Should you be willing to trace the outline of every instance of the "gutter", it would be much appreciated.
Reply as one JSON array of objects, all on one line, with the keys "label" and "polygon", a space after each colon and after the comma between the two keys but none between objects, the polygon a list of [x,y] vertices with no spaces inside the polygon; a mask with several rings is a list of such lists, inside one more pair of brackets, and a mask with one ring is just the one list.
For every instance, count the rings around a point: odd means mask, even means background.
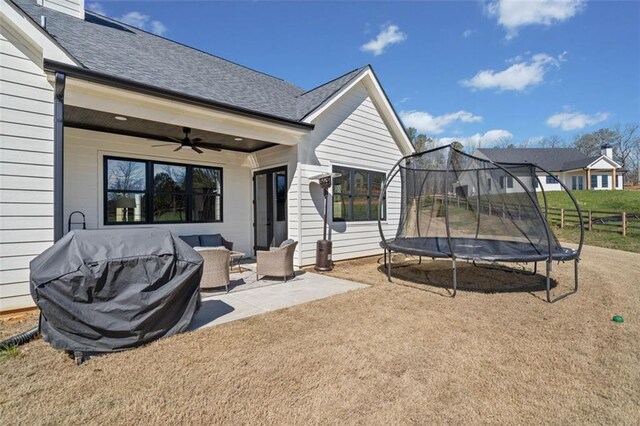
[{"label": "gutter", "polygon": [[50,60],[45,59],[44,64],[45,71],[56,73],[62,72],[68,77],[76,78],[90,82],[104,84],[109,86],[144,94],[189,104],[270,122],[298,129],[309,131],[314,129],[314,125],[280,117],[275,115],[258,112],[247,108],[239,107],[225,103],[213,101],[200,97],[188,95],[175,91],[161,88],[127,79],[113,76],[108,74],[79,67],[73,66]]},{"label": "gutter", "polygon": [[53,160],[54,168],[54,241],[56,242],[62,238],[64,234],[64,161],[64,98],[66,81],[66,77],[64,73],[56,72],[55,77],[54,116],[54,156]]}]

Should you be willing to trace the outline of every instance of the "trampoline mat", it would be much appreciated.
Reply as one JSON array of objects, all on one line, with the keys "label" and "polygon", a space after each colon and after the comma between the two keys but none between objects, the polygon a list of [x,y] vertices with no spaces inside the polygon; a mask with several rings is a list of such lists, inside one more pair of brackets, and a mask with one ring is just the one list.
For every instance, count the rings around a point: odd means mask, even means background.
[{"label": "trampoline mat", "polygon": [[[464,238],[451,238],[456,259],[483,261],[526,262],[544,261],[548,259],[548,245],[536,245],[526,242],[486,239]],[[422,238],[397,238],[380,243],[382,247],[395,252],[419,256],[438,258],[450,258],[450,251],[448,237],[424,237]],[[553,260],[560,261],[572,260],[578,257],[579,253],[575,250],[556,246],[552,256]]]}]

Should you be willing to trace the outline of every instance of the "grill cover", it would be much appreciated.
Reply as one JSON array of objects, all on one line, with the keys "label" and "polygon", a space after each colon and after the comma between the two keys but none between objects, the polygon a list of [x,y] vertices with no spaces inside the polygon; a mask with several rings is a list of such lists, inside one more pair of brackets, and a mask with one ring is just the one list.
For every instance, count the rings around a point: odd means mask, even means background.
[{"label": "grill cover", "polygon": [[199,306],[199,285],[202,274],[203,258],[178,237],[163,229],[148,228],[144,229],[98,230],[73,230],[30,263],[31,295],[42,312],[41,332],[44,339],[56,349],[85,352],[110,352],[138,346],[186,330]]}]

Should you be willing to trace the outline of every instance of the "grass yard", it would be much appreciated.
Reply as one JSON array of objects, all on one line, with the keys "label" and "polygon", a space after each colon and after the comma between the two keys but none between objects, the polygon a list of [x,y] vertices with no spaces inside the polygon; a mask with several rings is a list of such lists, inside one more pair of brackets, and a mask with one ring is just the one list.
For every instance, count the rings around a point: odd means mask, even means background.
[{"label": "grass yard", "polygon": [[[640,191],[624,190],[607,191],[605,190],[576,190],[571,192],[576,197],[581,209],[585,213],[589,210],[594,210],[613,211],[620,212],[624,211],[629,212],[640,212]],[[550,207],[561,208],[574,208],[570,198],[562,191],[551,191],[546,193],[547,199]],[[540,201],[542,199],[542,194],[538,193]]]},{"label": "grass yard", "polygon": [[[0,418],[23,424],[170,424],[182,423],[287,424],[299,423],[342,424],[637,424],[640,413],[640,254],[585,246],[581,268],[581,291],[555,304],[547,304],[539,287],[541,277],[525,277],[517,274],[459,266],[460,288],[500,292],[459,291],[455,299],[448,298],[446,288],[413,282],[450,283],[449,262],[426,262],[419,268],[397,268],[395,284],[388,284],[377,257],[339,263],[331,275],[370,283],[369,288],[219,326],[167,338],[138,349],[94,358],[79,367],[63,353],[54,350],[39,339],[0,359],[3,390],[0,399]],[[554,266],[554,276],[565,291],[572,285],[572,264]],[[0,334],[7,336],[36,324],[35,316],[19,324],[0,322]],[[623,325],[610,321],[615,313],[625,317]]]}]

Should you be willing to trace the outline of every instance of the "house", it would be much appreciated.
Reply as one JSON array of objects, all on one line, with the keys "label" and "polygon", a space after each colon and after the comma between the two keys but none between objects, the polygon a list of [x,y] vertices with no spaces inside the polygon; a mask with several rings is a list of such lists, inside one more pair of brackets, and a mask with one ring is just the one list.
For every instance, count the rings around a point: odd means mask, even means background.
[{"label": "house", "polygon": [[[481,148],[474,151],[475,156],[496,162],[513,163],[531,163],[539,166],[552,174],[553,176],[540,172],[538,178],[544,191],[557,191],[561,189],[560,182],[573,190],[608,190],[623,189],[624,171],[618,163],[613,160],[613,151],[611,145],[606,144],[601,147],[601,155],[590,157],[575,148]],[[501,186],[514,184],[503,180],[494,184]]]},{"label": "house", "polygon": [[[75,210],[85,214],[87,229],[114,229],[161,226],[181,235],[219,233],[236,244],[234,248],[249,255],[289,238],[299,241],[294,264],[301,266],[315,263],[315,242],[322,237],[322,190],[312,176],[331,171],[343,173],[333,184],[337,194],[329,211],[330,236],[335,261],[380,253],[376,206],[381,183],[396,160],[414,150],[370,65],[359,68],[308,91],[293,84],[85,10],[83,0],[1,0],[0,123],[0,310],[13,310],[33,305],[29,292],[29,261],[69,231],[68,219]],[[399,219],[399,186],[392,186],[383,208],[383,228],[393,233]]]}]

